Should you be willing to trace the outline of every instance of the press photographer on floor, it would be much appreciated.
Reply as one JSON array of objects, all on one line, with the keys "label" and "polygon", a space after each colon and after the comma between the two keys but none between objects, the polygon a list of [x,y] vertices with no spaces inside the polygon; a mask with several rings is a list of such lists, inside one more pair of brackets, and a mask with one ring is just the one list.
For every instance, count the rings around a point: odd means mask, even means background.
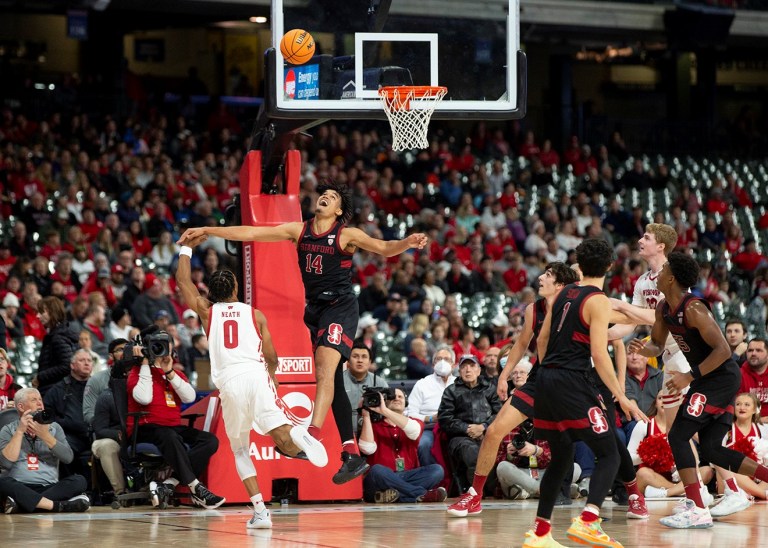
[{"label": "press photographer on floor", "polygon": [[446,500],[445,488],[435,488],[443,478],[443,471],[439,464],[420,466],[417,454],[418,445],[424,426],[420,420],[407,417],[403,414],[407,398],[400,388],[366,388],[363,397],[363,425],[359,443],[361,453],[368,456],[368,463],[372,466],[364,479],[364,497],[367,502],[385,503],[396,502],[440,502]]},{"label": "press photographer on floor", "polygon": [[[213,434],[181,425],[181,404],[194,402],[197,394],[183,373],[174,370],[171,352],[172,339],[166,332],[149,329],[142,332],[141,340],[125,347],[124,356],[132,356],[136,354],[131,346],[139,345],[142,351],[140,367],[132,366],[127,376],[128,400],[128,411],[149,413],[139,419],[138,441],[156,445],[164,458],[173,468],[176,479],[189,486],[194,503],[205,508],[216,508],[226,500],[212,493],[197,479],[205,470],[211,457],[218,448],[218,440]],[[133,421],[128,421],[128,437],[132,435]]]}]

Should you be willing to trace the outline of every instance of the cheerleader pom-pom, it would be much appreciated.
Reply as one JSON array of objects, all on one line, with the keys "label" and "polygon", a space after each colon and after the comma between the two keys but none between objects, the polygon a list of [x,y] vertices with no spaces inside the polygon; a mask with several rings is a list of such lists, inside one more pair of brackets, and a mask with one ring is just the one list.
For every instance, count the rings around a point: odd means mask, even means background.
[{"label": "cheerleader pom-pom", "polygon": [[757,461],[758,459],[757,455],[755,451],[755,446],[753,442],[750,438],[741,438],[733,444],[732,449],[733,449],[743,454],[747,457],[753,460]]},{"label": "cheerleader pom-pom", "polygon": [[754,448],[757,456],[759,460],[757,461],[765,464],[768,460],[768,439],[759,438],[754,440]]},{"label": "cheerleader pom-pom", "polygon": [[674,466],[674,459],[667,438],[665,434],[645,437],[638,446],[638,453],[644,464],[660,474],[664,474],[670,472]]}]

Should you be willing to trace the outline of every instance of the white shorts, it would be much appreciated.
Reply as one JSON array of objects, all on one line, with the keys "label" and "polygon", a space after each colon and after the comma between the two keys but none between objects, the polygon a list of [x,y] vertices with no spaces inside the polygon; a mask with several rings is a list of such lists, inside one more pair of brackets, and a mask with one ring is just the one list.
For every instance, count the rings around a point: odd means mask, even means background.
[{"label": "white shorts", "polygon": [[278,397],[271,379],[265,370],[256,369],[228,380],[220,389],[220,399],[226,432],[230,440],[236,440],[249,433],[252,428],[259,434],[265,435],[272,430],[285,424],[291,424],[283,411],[282,400]]},{"label": "white shorts", "polygon": [[674,394],[670,394],[666,384],[673,376],[669,373],[673,371],[683,373],[687,373],[692,370],[682,351],[679,351],[672,354],[666,349],[661,357],[664,365],[663,371],[662,400],[662,404],[664,408],[669,408],[679,406],[688,390],[687,386],[682,392]]}]

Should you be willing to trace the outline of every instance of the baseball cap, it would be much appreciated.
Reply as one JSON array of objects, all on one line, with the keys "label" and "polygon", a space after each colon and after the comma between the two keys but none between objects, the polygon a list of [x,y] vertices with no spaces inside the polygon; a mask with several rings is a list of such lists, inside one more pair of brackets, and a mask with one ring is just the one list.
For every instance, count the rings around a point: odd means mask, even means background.
[{"label": "baseball cap", "polygon": [[157,320],[161,318],[166,318],[166,319],[170,318],[170,315],[168,311],[164,310],[160,310],[156,312],[154,316],[154,320]]},{"label": "baseball cap", "polygon": [[471,362],[474,364],[479,366],[479,362],[478,360],[474,355],[470,354],[465,354],[460,357],[459,362],[458,361],[459,365],[460,366],[466,362]]},{"label": "baseball cap", "polygon": [[388,300],[401,301],[403,300],[400,294],[398,293],[393,293],[389,295]]},{"label": "baseball cap", "polygon": [[183,312],[182,316],[185,320],[189,318],[196,318],[197,316],[196,312],[190,309],[188,309]]},{"label": "baseball cap", "polygon": [[2,302],[3,308],[13,307],[20,308],[20,302],[17,296],[12,293],[7,293]]},{"label": "baseball cap", "polygon": [[145,282],[144,286],[146,290],[154,285],[159,283],[159,281],[156,275],[152,273],[147,273],[145,277]]},{"label": "baseball cap", "polygon": [[98,277],[101,278],[106,278],[110,277],[110,269],[107,267],[100,267],[98,271]]},{"label": "baseball cap", "polygon": [[118,263],[111,266],[111,273],[123,273],[124,275],[125,270],[123,266]]}]

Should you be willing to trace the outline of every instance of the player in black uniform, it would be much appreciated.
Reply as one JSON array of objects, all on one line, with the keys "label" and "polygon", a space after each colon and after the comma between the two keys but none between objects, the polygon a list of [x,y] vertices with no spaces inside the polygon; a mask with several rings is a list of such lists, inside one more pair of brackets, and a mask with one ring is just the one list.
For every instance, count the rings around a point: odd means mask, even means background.
[{"label": "player in black uniform", "polygon": [[363,474],[368,468],[366,460],[357,453],[352,430],[351,407],[344,388],[341,365],[349,356],[359,316],[357,299],[352,291],[351,276],[352,256],[357,247],[388,257],[397,255],[411,248],[423,249],[428,239],[423,233],[414,233],[402,240],[385,241],[371,237],[361,230],[344,225],[352,216],[352,203],[350,190],[346,186],[331,182],[319,186],[317,190],[320,195],[316,203],[315,217],[305,222],[287,223],[273,227],[255,227],[249,226],[193,228],[186,230],[178,242],[182,245],[201,236],[215,236],[237,241],[275,242],[289,240],[297,244],[299,266],[305,288],[306,305],[304,320],[310,331],[313,343],[317,385],[315,405],[309,432],[317,438],[331,406],[342,443],[342,466],[332,480],[339,485]]},{"label": "player in black uniform", "polygon": [[561,290],[547,314],[538,342],[540,365],[537,378],[536,393],[557,395],[549,398],[537,397],[534,404],[536,437],[548,441],[552,452],[552,459],[541,483],[540,496],[534,530],[527,532],[524,548],[562,546],[552,538],[550,520],[557,494],[564,477],[572,469],[574,457],[573,441],[582,440],[593,450],[597,460],[585,509],[573,522],[567,533],[569,538],[580,543],[609,547],[622,547],[619,543],[604,533],[600,525],[599,510],[608,492],[619,465],[615,434],[608,423],[601,398],[588,376],[593,364],[601,378],[624,410],[635,419],[642,420],[646,418],[634,402],[627,399],[614,371],[607,349],[607,334],[610,311],[610,303],[602,291],[605,275],[612,263],[613,251],[604,240],[586,239],[577,248],[577,259],[584,277],[580,285],[568,285]]},{"label": "player in black uniform", "polygon": [[733,360],[730,348],[706,302],[687,292],[698,280],[699,271],[698,262],[683,253],[671,253],[661,271],[657,284],[665,299],[658,304],[650,342],[646,343],[638,339],[631,341],[627,350],[650,357],[661,355],[669,332],[675,340],[691,366],[690,374],[674,372],[666,386],[677,393],[690,386],[668,435],[669,442],[688,501],[686,511],[660,519],[662,524],[675,528],[704,528],[713,526],[710,510],[703,504],[699,480],[696,474],[696,460],[690,444],[691,438],[698,432],[701,458],[730,471],[763,481],[768,481],[768,469],[736,451],[723,446],[722,442],[733,421],[733,401],[740,387],[741,374],[737,364]]},{"label": "player in black uniform", "polygon": [[[521,387],[515,390],[509,401],[510,405],[504,405],[485,433],[479,452],[472,487],[447,509],[450,516],[461,517],[480,513],[483,490],[487,477],[493,468],[499,446],[504,436],[533,415],[533,403],[535,395],[535,382],[538,365],[536,362],[529,374],[527,382]],[[498,380],[497,394],[502,401],[508,399],[508,381],[512,370],[522,358],[529,345],[535,343],[546,315],[547,310],[559,292],[564,286],[578,281],[578,274],[562,262],[554,262],[547,265],[545,271],[539,278],[539,299],[525,308],[523,328],[514,345],[508,353],[506,365]],[[523,456],[533,456],[524,452],[530,448],[523,448],[519,454]]]}]

